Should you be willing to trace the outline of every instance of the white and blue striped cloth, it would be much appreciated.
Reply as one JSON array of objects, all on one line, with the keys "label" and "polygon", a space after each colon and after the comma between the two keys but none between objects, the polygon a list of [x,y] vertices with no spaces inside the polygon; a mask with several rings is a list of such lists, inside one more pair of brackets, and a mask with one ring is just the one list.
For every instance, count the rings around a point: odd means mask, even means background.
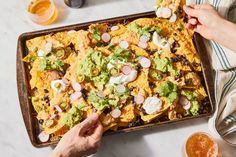
[{"label": "white and blue striped cloth", "polygon": [[[219,123],[227,116],[236,110],[236,53],[224,47],[213,41],[206,42],[206,44],[212,60],[213,67],[216,71],[215,86],[215,97],[217,106],[216,107],[216,111],[214,115],[209,122],[209,128],[217,134],[216,128]],[[236,0],[187,0],[187,4],[191,4],[195,3],[198,4],[205,3],[209,3],[215,7],[222,17],[227,18],[230,16],[234,20],[236,17],[236,12],[232,11],[231,9],[236,6]],[[233,138],[228,139],[224,139],[229,143],[236,146],[236,136],[234,140]],[[236,41],[231,41],[235,42],[236,45]]]}]

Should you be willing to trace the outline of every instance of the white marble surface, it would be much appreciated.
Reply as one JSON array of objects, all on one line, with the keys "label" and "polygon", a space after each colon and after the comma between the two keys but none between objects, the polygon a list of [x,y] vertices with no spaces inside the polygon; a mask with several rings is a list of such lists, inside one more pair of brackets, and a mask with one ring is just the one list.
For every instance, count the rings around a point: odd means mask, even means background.
[{"label": "white marble surface", "polygon": [[[83,22],[100,19],[140,12],[148,11],[153,9],[154,0],[86,0],[88,1],[84,8],[80,9],[70,9],[65,6],[62,0],[55,0],[59,7],[60,12],[64,15],[60,14],[60,20],[56,23],[47,27],[34,24],[28,19],[21,1],[9,0],[1,0],[0,11],[0,86],[0,156],[9,157],[41,157],[46,156],[52,151],[51,148],[36,149],[31,144],[27,135],[24,125],[19,106],[16,85],[16,77],[15,62],[17,38],[21,33],[25,32]],[[202,119],[189,122],[167,126],[160,128],[155,128],[148,130],[135,132],[126,134],[122,134],[104,137],[102,141],[102,145],[99,151],[94,157],[157,157],[178,157],[182,156],[182,148],[185,140],[192,132],[200,131],[209,132],[208,128],[207,119]],[[221,144],[220,147],[223,153],[227,152],[227,156],[231,157],[236,153],[236,149],[225,149],[226,144]]]}]

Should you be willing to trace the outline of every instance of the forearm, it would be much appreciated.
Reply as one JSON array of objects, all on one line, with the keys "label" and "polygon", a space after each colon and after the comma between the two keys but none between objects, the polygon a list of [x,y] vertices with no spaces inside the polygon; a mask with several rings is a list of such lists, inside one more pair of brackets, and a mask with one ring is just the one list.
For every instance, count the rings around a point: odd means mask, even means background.
[{"label": "forearm", "polygon": [[216,27],[213,32],[214,32],[214,35],[213,40],[222,45],[236,52],[236,24],[235,24],[224,19],[221,19],[215,27]]}]

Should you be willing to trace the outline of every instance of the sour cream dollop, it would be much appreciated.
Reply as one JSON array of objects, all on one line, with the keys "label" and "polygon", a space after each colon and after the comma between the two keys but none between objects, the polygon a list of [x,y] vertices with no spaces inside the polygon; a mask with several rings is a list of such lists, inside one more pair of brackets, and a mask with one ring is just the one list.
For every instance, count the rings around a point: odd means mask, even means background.
[{"label": "sour cream dollop", "polygon": [[55,92],[59,92],[59,93],[64,90],[66,89],[66,84],[61,80],[53,80],[51,83],[51,87]]},{"label": "sour cream dollop", "polygon": [[153,40],[154,44],[155,44],[159,47],[165,50],[170,50],[171,45],[170,44],[165,38],[161,38],[157,33],[158,32],[154,32],[153,35]]},{"label": "sour cream dollop", "polygon": [[161,99],[160,99],[156,97],[150,97],[146,98],[144,102],[142,108],[143,106],[143,108],[147,114],[154,114],[160,111],[162,107],[162,103]]},{"label": "sour cream dollop", "polygon": [[114,77],[110,77],[109,84],[113,85],[114,84],[124,84],[134,81],[137,77],[137,72],[138,74],[137,70],[134,70],[134,69],[130,72],[131,73],[127,75],[123,74],[118,75],[120,76]]}]

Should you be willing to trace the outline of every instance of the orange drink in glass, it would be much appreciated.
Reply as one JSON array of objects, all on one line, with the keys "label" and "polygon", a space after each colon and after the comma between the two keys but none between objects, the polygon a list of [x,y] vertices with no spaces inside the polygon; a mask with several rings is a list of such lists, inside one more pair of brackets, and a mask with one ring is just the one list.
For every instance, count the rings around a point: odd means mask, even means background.
[{"label": "orange drink in glass", "polygon": [[58,16],[58,10],[55,5],[53,1],[54,0],[28,0],[27,4],[27,8],[28,14],[33,22],[34,22],[41,25],[47,25],[51,24],[56,21],[56,20]]}]

